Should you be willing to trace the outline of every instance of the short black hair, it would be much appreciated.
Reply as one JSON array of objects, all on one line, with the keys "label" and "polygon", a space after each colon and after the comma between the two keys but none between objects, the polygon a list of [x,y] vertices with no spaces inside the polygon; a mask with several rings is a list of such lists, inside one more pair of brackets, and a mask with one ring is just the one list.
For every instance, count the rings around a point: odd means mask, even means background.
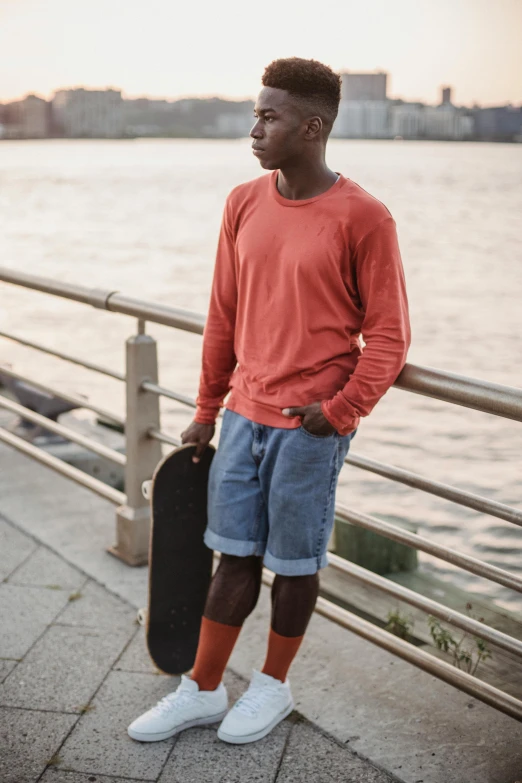
[{"label": "short black hair", "polygon": [[297,98],[304,108],[317,114],[323,121],[327,135],[329,133],[337,116],[341,94],[341,76],[333,71],[330,67],[316,60],[293,57],[274,60],[266,68],[263,74],[262,81],[263,86],[286,90],[292,97]]}]

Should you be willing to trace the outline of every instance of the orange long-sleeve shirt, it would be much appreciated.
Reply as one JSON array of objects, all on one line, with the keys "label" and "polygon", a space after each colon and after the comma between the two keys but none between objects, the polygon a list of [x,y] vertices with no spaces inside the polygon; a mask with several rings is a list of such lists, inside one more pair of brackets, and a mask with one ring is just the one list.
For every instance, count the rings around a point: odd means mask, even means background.
[{"label": "orange long-sleeve shirt", "polygon": [[[301,418],[284,416],[281,409],[320,401],[323,413],[341,435],[356,429],[360,416],[366,416],[393,383],[403,366],[411,339],[404,276],[393,218],[384,205],[344,175],[324,194],[305,200],[286,200],[277,189],[277,170],[233,189],[226,202],[218,246],[209,310],[204,332],[201,376],[195,421],[213,424],[227,392],[231,391],[226,407],[260,424],[285,428],[299,427]],[[366,347],[361,350],[361,333]]]}]

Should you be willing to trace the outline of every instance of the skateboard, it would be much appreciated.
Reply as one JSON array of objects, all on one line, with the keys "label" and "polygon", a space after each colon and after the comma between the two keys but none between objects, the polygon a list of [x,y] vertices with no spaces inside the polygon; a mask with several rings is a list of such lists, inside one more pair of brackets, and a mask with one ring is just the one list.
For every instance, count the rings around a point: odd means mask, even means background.
[{"label": "skateboard", "polygon": [[197,447],[187,443],[169,453],[156,467],[152,480],[144,483],[142,488],[144,496],[151,501],[151,526],[149,560],[149,592],[148,609],[138,611],[138,621],[146,626],[146,642],[150,656],[157,667],[166,674],[180,674],[192,669],[199,640],[200,626],[212,572],[213,552],[204,544],[203,536],[207,521],[207,488],[209,469],[216,450],[212,445],[207,446],[198,464],[191,461]]}]

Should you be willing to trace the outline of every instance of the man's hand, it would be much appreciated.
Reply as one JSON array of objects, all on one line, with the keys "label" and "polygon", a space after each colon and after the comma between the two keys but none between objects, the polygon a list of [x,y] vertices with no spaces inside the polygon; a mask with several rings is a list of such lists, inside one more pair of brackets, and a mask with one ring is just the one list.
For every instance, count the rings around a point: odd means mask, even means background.
[{"label": "man's hand", "polygon": [[196,451],[192,459],[193,463],[198,463],[204,451],[213,437],[215,432],[215,424],[204,424],[192,421],[188,428],[181,433],[181,438],[182,444],[196,444]]},{"label": "man's hand", "polygon": [[332,424],[325,417],[321,409],[321,402],[316,402],[305,406],[288,408],[283,409],[282,412],[284,415],[289,417],[298,416],[302,417],[302,425],[305,430],[319,437],[325,437],[330,435],[336,431]]}]

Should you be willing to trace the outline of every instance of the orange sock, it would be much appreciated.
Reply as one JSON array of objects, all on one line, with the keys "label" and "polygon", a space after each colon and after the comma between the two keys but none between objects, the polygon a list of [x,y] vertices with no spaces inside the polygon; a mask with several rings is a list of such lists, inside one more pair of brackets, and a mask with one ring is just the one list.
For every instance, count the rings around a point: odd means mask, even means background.
[{"label": "orange sock", "polygon": [[291,664],[295,656],[304,637],[304,635],[296,637],[287,637],[277,634],[271,627],[270,631],[266,659],[263,667],[262,672],[284,682]]},{"label": "orange sock", "polygon": [[203,616],[201,625],[199,642],[197,650],[195,663],[190,677],[197,682],[200,690],[215,690],[221,682],[223,674],[242,626],[232,626],[216,622]]}]

